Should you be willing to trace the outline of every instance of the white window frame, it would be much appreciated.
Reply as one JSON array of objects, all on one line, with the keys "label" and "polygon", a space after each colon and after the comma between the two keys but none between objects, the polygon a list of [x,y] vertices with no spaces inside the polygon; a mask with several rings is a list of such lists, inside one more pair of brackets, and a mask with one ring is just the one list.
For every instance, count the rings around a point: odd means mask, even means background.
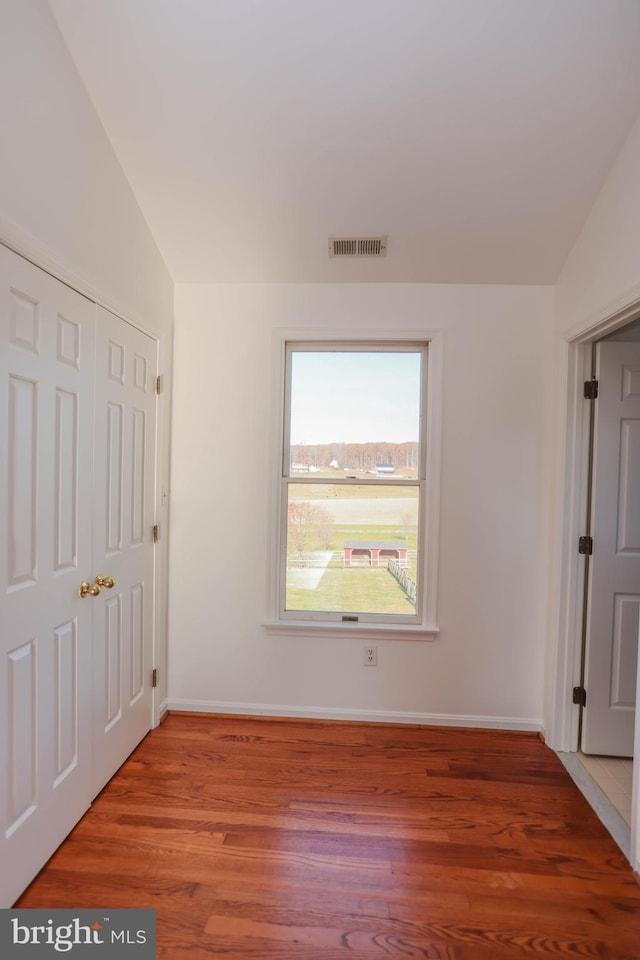
[{"label": "white window frame", "polygon": [[[268,614],[263,625],[268,632],[303,636],[342,635],[381,639],[405,638],[428,639],[440,633],[437,622],[437,571],[439,516],[442,342],[440,331],[395,331],[303,330],[275,330],[272,355],[274,375],[272,445],[272,479],[270,485],[270,515],[271,544],[268,561]],[[419,543],[422,544],[418,568],[420,576],[416,617],[375,614],[359,614],[356,622],[342,620],[342,613],[284,611],[287,512],[286,489],[291,477],[285,477],[285,461],[288,446],[286,360],[288,343],[307,349],[342,348],[356,351],[393,349],[399,351],[404,347],[426,346],[427,365],[423,377],[421,407],[424,466],[422,476],[416,484],[420,486]],[[388,482],[406,486],[406,481],[396,480]],[[351,482],[356,485],[367,482],[360,478]]]}]

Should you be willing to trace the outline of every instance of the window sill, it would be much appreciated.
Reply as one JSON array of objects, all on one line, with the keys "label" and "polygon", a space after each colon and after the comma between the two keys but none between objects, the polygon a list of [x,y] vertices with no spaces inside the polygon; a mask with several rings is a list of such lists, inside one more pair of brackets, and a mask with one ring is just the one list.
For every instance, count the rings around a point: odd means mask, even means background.
[{"label": "window sill", "polygon": [[439,627],[433,626],[390,624],[329,622],[321,622],[289,620],[271,620],[263,622],[262,626],[267,634],[285,636],[293,634],[300,637],[356,637],[360,639],[391,640],[401,639],[412,640],[425,640],[436,639],[439,634]]}]

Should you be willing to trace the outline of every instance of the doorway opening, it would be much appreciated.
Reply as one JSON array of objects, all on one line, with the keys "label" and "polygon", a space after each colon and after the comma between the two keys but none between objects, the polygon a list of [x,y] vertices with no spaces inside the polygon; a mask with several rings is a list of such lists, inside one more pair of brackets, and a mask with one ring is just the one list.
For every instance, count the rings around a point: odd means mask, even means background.
[{"label": "doorway opening", "polygon": [[588,475],[585,522],[585,571],[579,695],[578,760],[630,830],[631,819],[638,640],[640,625],[640,418],[640,320],[636,320],[592,342],[591,348],[591,379],[585,382],[585,396],[589,401]]},{"label": "doorway opening", "polygon": [[[637,870],[640,866],[640,764],[632,762],[640,741],[640,717],[633,718],[638,697],[637,671],[640,618],[640,569],[632,566],[629,578],[615,581],[620,572],[615,563],[629,558],[640,565],[640,301],[587,329],[566,344],[567,395],[562,538],[558,647],[550,744],[557,750],[569,772]],[[619,351],[616,389],[598,393],[598,399],[592,401],[587,386],[593,379],[612,377],[605,354]],[[637,399],[638,407],[629,413],[617,410],[615,419],[602,400],[606,393],[619,399]],[[612,562],[613,576],[602,562],[607,555]],[[620,355],[628,346],[632,357],[629,363]],[[597,652],[603,637],[610,646]],[[608,733],[600,734],[612,719]]]}]

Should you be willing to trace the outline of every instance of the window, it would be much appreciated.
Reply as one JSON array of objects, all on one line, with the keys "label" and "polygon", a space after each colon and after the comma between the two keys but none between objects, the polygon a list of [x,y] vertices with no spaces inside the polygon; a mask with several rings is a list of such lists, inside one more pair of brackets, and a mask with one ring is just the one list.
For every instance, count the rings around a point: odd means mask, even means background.
[{"label": "window", "polygon": [[428,343],[414,340],[359,342],[288,341],[285,345],[285,383],[280,492],[279,622],[300,621],[359,629],[365,625],[429,629],[432,624],[434,605],[430,591],[435,582],[428,569],[430,552],[427,548],[431,514],[427,505]]}]

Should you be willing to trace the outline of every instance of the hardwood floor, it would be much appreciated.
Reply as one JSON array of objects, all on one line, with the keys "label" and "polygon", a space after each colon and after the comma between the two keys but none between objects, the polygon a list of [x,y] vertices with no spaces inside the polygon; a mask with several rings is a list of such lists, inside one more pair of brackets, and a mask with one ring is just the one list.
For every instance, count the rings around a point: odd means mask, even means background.
[{"label": "hardwood floor", "polygon": [[157,910],[158,960],[346,960],[425,958],[429,960],[503,960],[529,957],[640,960],[640,889],[627,862],[555,756],[535,735],[489,731],[173,714],[143,741],[19,901],[21,907],[153,907]]}]

